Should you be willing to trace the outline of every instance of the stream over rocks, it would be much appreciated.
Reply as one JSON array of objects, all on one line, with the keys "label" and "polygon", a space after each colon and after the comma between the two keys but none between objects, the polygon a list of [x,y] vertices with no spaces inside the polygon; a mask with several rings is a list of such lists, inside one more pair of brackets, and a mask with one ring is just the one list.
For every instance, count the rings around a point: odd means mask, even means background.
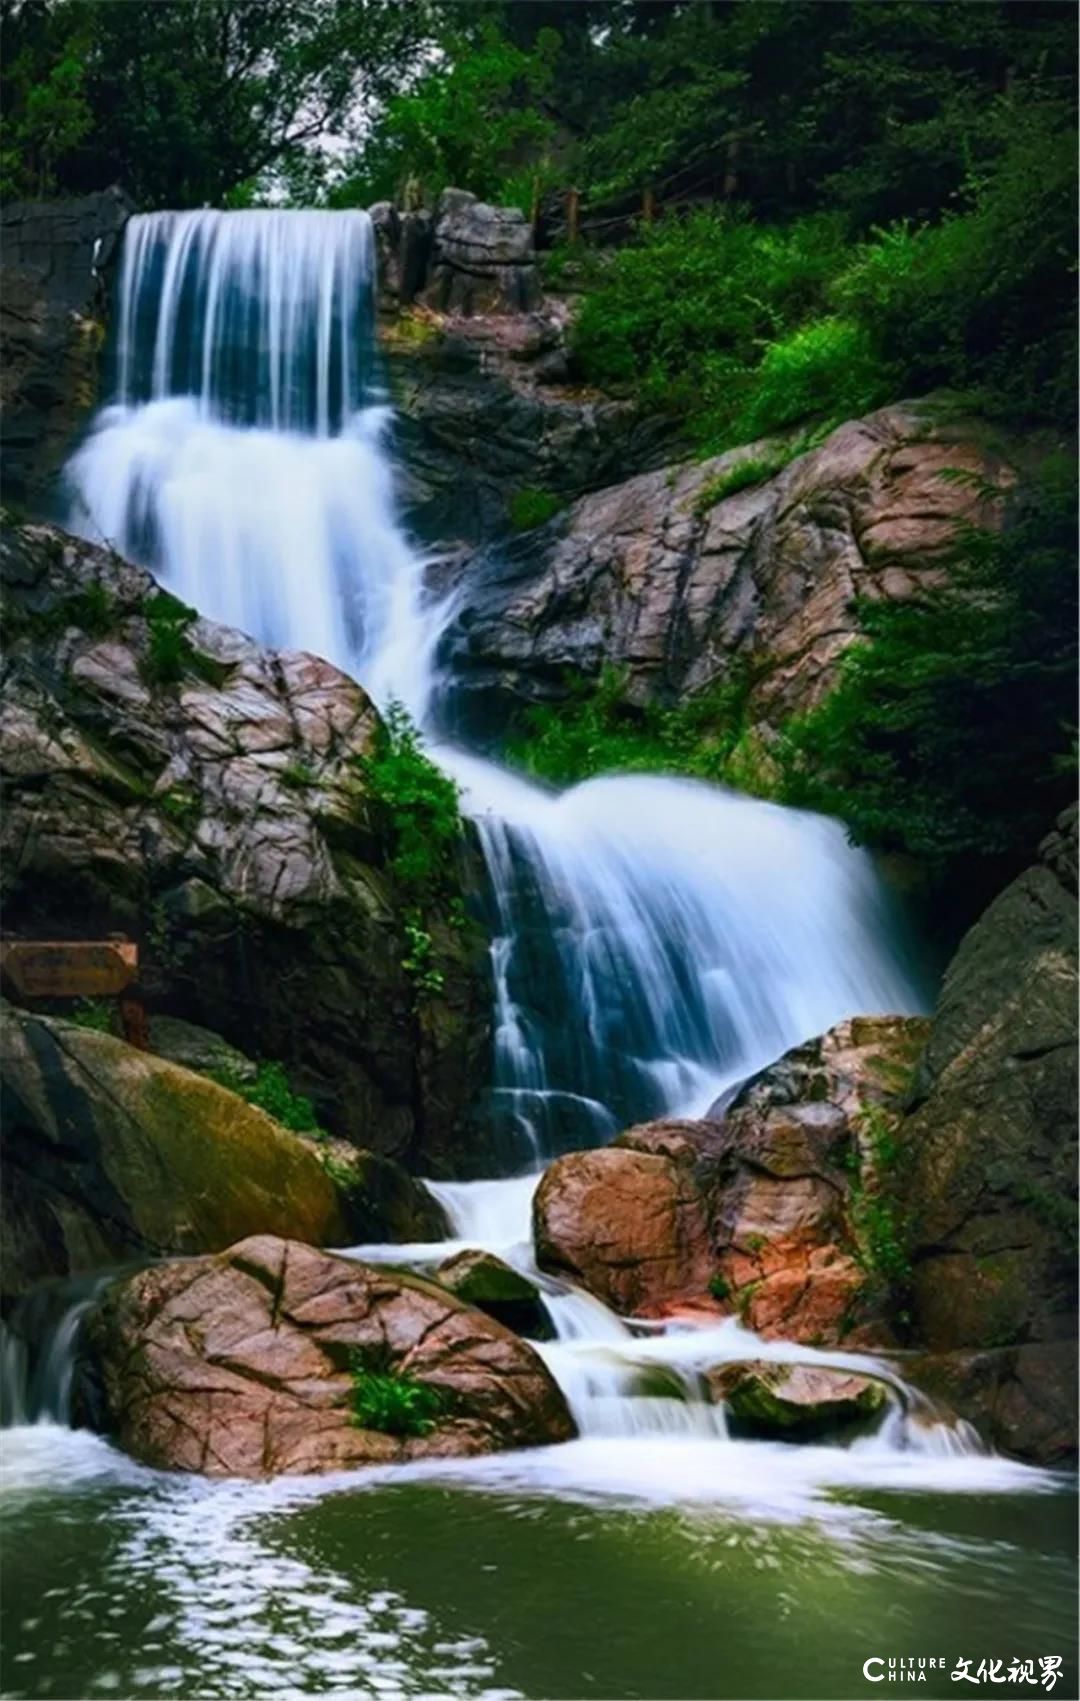
[{"label": "stream over rocks", "polygon": [[[847,842],[842,825],[690,781],[643,775],[597,778],[558,796],[444,740],[429,718],[436,644],[452,607],[425,591],[425,563],[398,527],[374,340],[374,242],[365,213],[201,212],[133,217],[125,237],[114,354],[115,392],[68,466],[73,525],[150,567],[174,595],[266,642],[315,651],[353,673],[380,703],[404,702],[477,823],[490,881],[496,1048],[489,1102],[499,1174],[428,1183],[451,1225],[446,1240],[343,1248],[359,1261],[427,1272],[467,1248],[493,1251],[538,1286],[554,1337],[534,1344],[566,1399],[579,1439],[484,1459],[426,1459],[302,1482],[218,1483],[151,1471],[65,1421],[54,1392],[29,1410],[17,1352],[8,1367],[24,1389],[4,1445],[7,1540],[23,1560],[6,1591],[5,1693],[406,1696],[739,1695],[857,1693],[868,1655],[1041,1655],[1067,1649],[1067,1534],[1051,1538],[1045,1505],[1065,1506],[1061,1479],[986,1453],[970,1429],[920,1399],[886,1358],[763,1339],[733,1318],[634,1319],[535,1267],[529,1212],[545,1164],[653,1117],[700,1117],[784,1052],[852,1015],[922,1013],[925,990],[870,859]],[[853,1375],[884,1391],[870,1422],[799,1446],[737,1435],[708,1378],[721,1366],[765,1363]]]}]

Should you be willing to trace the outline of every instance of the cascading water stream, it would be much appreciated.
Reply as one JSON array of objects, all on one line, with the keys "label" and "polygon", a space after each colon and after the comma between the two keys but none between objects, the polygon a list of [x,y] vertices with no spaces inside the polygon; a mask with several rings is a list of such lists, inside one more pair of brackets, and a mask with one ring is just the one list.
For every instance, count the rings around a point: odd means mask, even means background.
[{"label": "cascading water stream", "polygon": [[[869,859],[848,845],[841,825],[686,780],[641,776],[600,778],[557,796],[468,753],[434,744],[434,754],[458,780],[480,831],[493,892],[496,1061],[493,1101],[503,1139],[504,1180],[431,1186],[447,1210],[455,1239],[441,1246],[354,1249],[366,1256],[431,1263],[460,1245],[492,1247],[533,1273],[528,1205],[544,1159],[570,1147],[602,1143],[627,1123],[665,1113],[696,1115],[785,1050],[852,1013],[911,1012],[922,1006]],[[367,215],[269,212],[152,214],[129,222],[119,288],[115,396],[68,465],[74,525],[151,567],[176,595],[267,643],[314,650],[353,672],[382,703],[393,694],[424,722],[444,609],[425,596],[423,559],[405,541],[394,512],[392,471],[381,441],[388,414],[374,363],[374,249]],[[587,1433],[724,1436],[723,1413],[696,1395],[703,1354],[767,1357],[774,1350],[734,1326],[647,1340],[592,1299],[540,1277],[559,1339],[542,1348]]]}]

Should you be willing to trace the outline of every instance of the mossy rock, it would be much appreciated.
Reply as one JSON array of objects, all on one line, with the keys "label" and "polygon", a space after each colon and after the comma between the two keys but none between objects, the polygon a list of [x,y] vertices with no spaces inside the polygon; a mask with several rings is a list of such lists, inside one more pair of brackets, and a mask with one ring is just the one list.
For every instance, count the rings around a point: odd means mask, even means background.
[{"label": "mossy rock", "polygon": [[724,1404],[737,1432],[761,1437],[801,1440],[867,1425],[880,1412],[888,1397],[882,1383],[825,1367],[778,1364],[756,1361],[723,1365],[708,1373],[709,1390],[715,1402]]}]

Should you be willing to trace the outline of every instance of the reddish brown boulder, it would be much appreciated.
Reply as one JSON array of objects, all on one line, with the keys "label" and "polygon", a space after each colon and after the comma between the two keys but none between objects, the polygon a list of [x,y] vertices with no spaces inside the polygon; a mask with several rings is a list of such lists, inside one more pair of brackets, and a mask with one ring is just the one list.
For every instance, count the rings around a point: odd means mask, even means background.
[{"label": "reddish brown boulder", "polygon": [[715,1268],[706,1203],[691,1165],[653,1151],[626,1149],[626,1145],[569,1154],[557,1160],[546,1172],[534,1198],[534,1237],[539,1267],[570,1278],[623,1314],[657,1313],[679,1298],[703,1296]]},{"label": "reddish brown boulder", "polygon": [[928,1024],[918,1017],[852,1018],[786,1055],[744,1088],[718,1132],[724,1149],[716,1186],[713,1224],[720,1282],[741,1318],[760,1334],[820,1344],[887,1343],[891,1338],[889,1307],[893,1271],[884,1267],[887,1253],[901,1254],[886,1237],[901,1232],[892,1215],[891,1180],[882,1167],[882,1131],[893,1129],[899,1103],[925,1040]]},{"label": "reddish brown boulder", "polygon": [[[280,1473],[309,1473],[432,1456],[458,1457],[566,1440],[575,1433],[563,1396],[536,1353],[508,1329],[421,1278],[375,1268],[271,1236],[255,1236],[216,1256],[162,1263],[114,1284],[87,1322],[89,1367],[81,1393],[85,1416],[145,1463],[221,1476],[263,1477]],[[352,1420],[356,1368],[436,1391],[440,1411],[429,1431],[411,1435],[358,1427]]]}]

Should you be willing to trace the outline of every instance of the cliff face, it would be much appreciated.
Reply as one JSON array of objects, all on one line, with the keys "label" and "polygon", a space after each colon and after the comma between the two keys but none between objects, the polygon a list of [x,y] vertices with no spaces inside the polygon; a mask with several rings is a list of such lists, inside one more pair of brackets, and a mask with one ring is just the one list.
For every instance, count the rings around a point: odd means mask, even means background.
[{"label": "cliff face", "polygon": [[438,999],[420,999],[407,969],[406,907],[390,871],[391,845],[366,786],[363,764],[376,736],[379,716],[363,688],[315,655],[264,649],[239,633],[205,620],[184,622],[163,639],[156,584],[145,571],[48,526],[18,528],[5,539],[2,562],[7,632],[3,678],[3,766],[7,789],[3,821],[5,922],[9,935],[104,938],[117,929],[140,941],[145,992],[152,1007],[200,1022],[250,1053],[286,1063],[329,1127],[365,1147],[429,1164],[460,1136],[473,1093],[488,1077],[489,987],[485,944],[478,928],[449,905],[425,918],[446,979]]},{"label": "cliff face", "polygon": [[460,612],[442,640],[444,658],[454,671],[454,712],[462,727],[481,735],[530,702],[557,700],[582,681],[596,681],[606,666],[625,671],[631,701],[671,701],[720,679],[737,663],[753,673],[749,720],[771,726],[816,704],[836,680],[836,663],[859,630],[854,598],[904,598],[939,579],[959,520],[993,523],[996,507],[970,485],[941,476],[957,467],[1004,490],[1016,475],[1000,445],[990,446],[980,422],[955,418],[931,398],[889,407],[838,428],[815,450],[799,455],[780,473],[713,501],[712,494],[754,449],[642,474],[579,500],[563,514],[516,542],[493,544],[464,564]]},{"label": "cliff face", "polygon": [[98,399],[98,371],[104,338],[109,286],[122,232],[133,208],[118,189],[67,201],[9,204],[0,214],[3,266],[0,319],[0,468],[6,501],[46,511],[54,499],[56,477],[77,431]]}]

